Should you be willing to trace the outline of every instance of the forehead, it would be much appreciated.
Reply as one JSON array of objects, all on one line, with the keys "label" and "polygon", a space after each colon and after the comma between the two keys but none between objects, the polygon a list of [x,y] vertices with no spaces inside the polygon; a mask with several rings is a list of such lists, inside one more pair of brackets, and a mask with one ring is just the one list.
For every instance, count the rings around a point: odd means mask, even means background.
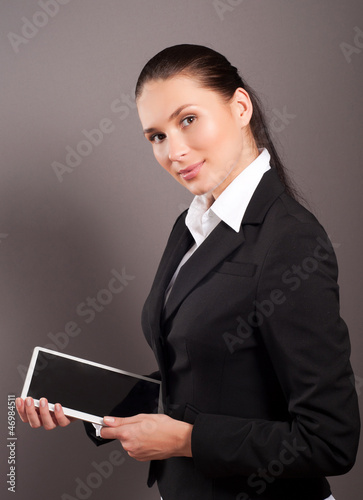
[{"label": "forehead", "polygon": [[137,106],[141,122],[144,127],[152,126],[156,122],[167,119],[179,107],[188,104],[205,107],[212,107],[223,103],[218,93],[202,86],[195,80],[186,76],[177,76],[164,80],[158,79],[145,83],[143,90],[137,101]]}]

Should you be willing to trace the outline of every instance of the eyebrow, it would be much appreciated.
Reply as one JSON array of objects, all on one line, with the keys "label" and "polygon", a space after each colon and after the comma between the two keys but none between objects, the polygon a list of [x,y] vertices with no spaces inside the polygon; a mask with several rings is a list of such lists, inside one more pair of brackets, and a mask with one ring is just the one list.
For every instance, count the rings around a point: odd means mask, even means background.
[{"label": "eyebrow", "polygon": [[[193,104],[185,104],[179,107],[169,116],[168,121],[169,122],[176,118],[184,109],[190,106],[193,106]],[[153,127],[145,129],[143,131],[144,134],[147,134],[158,131],[157,130],[157,129]]]}]

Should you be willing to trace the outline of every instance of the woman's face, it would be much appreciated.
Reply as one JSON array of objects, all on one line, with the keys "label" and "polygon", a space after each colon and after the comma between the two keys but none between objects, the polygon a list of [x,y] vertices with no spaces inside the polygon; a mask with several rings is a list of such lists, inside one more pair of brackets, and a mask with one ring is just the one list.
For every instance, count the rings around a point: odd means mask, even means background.
[{"label": "woman's face", "polygon": [[153,80],[146,83],[137,101],[137,107],[146,138],[151,142],[155,157],[162,167],[191,192],[196,195],[211,193],[215,199],[236,176],[258,156],[258,150],[250,134],[249,123],[252,112],[252,107],[248,94],[242,89],[237,89],[233,98],[228,103],[216,92],[202,87],[194,80],[186,76],[178,76],[165,80]]}]

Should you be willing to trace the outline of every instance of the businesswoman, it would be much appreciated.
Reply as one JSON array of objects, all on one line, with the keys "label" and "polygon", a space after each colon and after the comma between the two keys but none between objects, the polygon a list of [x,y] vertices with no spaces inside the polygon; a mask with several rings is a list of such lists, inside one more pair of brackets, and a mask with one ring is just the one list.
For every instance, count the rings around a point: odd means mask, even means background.
[{"label": "businesswoman", "polygon": [[[147,484],[157,483],[163,500],[323,500],[332,498],[327,476],[347,473],[354,463],[359,435],[359,419],[357,401],[349,359],[350,349],[347,327],[340,317],[336,261],[333,248],[324,230],[312,214],[300,205],[273,144],[257,97],[225,57],[208,48],[194,45],[178,45],[164,50],[151,59],[141,72],[136,89],[136,100],[143,131],[159,164],[195,197],[190,207],[175,222],[143,310],[142,323],[146,338],[155,353],[162,382],[165,414],[143,415],[127,418],[105,418],[105,425],[96,441],[118,439],[131,456],[138,460],[152,460]],[[31,400],[18,399],[20,417],[35,427],[43,426],[48,429],[69,424],[60,404],[52,415],[44,398],[38,411]]]}]

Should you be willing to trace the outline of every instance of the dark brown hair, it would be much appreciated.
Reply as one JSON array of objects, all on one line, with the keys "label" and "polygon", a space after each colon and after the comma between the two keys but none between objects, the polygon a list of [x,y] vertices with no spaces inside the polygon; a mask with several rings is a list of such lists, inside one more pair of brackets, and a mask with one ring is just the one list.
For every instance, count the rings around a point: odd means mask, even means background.
[{"label": "dark brown hair", "polygon": [[276,170],[288,194],[297,200],[299,196],[296,189],[287,175],[286,170],[273,143],[262,108],[261,102],[252,88],[243,81],[236,68],[221,54],[205,46],[186,44],[181,44],[166,48],[149,60],[140,73],[136,86],[135,93],[136,99],[141,95],[145,82],[158,79],[165,80],[177,75],[183,74],[196,80],[204,87],[217,92],[228,101],[232,98],[236,89],[242,87],[248,92],[253,108],[253,112],[250,122],[251,132],[258,148],[265,148],[269,151],[271,158],[271,164]]}]

